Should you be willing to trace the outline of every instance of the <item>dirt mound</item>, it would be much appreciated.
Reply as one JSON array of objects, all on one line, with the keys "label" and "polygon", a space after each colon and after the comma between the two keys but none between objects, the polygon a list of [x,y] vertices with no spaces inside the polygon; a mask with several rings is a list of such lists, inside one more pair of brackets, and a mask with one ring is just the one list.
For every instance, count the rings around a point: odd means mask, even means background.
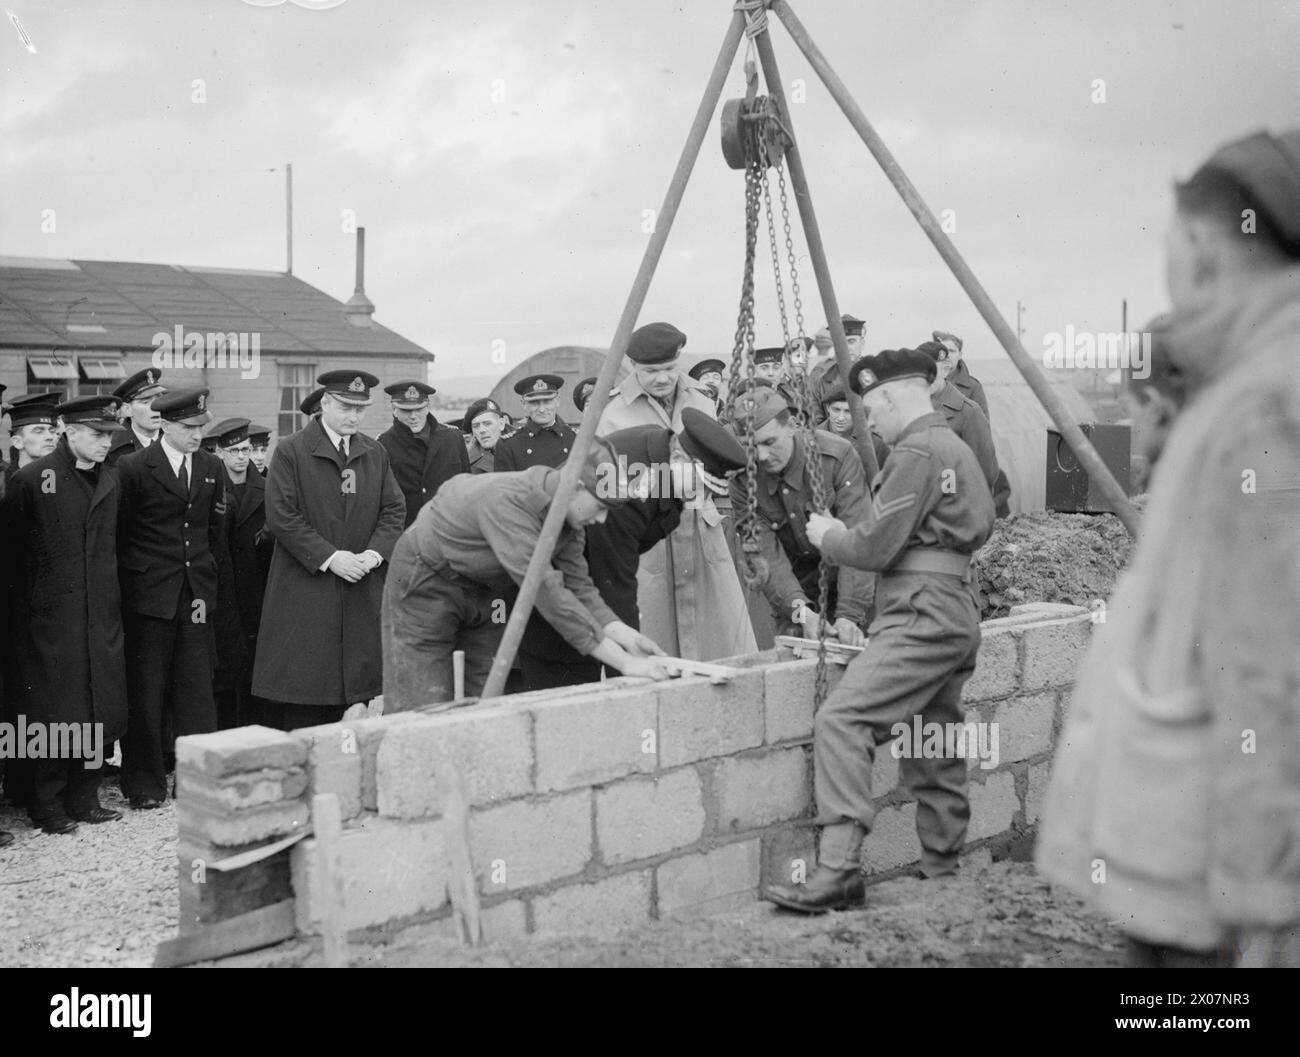
[{"label": "dirt mound", "polygon": [[1035,602],[1055,602],[1087,606],[1095,599],[1109,597],[1118,575],[1129,559],[1134,542],[1118,518],[1110,514],[1094,515],[1036,512],[1013,515],[999,522],[988,542],[976,555],[975,565],[981,591],[981,620],[1008,615],[1013,605]]}]

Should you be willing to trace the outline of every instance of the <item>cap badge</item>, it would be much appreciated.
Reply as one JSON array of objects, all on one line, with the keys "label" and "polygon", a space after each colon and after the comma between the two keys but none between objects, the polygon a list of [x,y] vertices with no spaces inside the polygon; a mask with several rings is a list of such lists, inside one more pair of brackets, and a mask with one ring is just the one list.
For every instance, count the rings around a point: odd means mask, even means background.
[{"label": "cap badge", "polygon": [[147,384],[156,384],[156,378],[155,373],[151,370],[147,370],[145,376]]},{"label": "cap badge", "polygon": [[410,386],[405,392],[405,399],[410,400],[418,400],[420,396],[419,390],[414,386]]},{"label": "cap badge", "polygon": [[859,385],[864,387],[874,384],[876,379],[871,370],[865,368],[859,371],[858,378]]},{"label": "cap badge", "polygon": [[353,392],[364,392],[366,388],[364,381],[360,376],[356,376],[348,385],[348,389]]},{"label": "cap badge", "polygon": [[204,394],[200,393],[197,397],[197,408],[200,410],[205,410],[205,404],[206,398]]},{"label": "cap badge", "polygon": [[545,391],[548,387],[544,379],[538,379],[533,386],[533,392]]}]

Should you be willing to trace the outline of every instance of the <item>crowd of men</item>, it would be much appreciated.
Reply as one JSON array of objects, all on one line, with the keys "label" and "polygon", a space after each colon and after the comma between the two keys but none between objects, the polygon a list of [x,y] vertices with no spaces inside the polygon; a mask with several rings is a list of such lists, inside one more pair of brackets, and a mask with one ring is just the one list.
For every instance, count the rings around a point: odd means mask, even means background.
[{"label": "crowd of men", "polygon": [[[331,721],[382,694],[390,712],[480,695],[578,433],[557,414],[561,377],[533,374],[514,385],[528,415],[516,428],[493,398],[475,400],[457,428],[434,419],[424,381],[384,385],[395,421],[377,440],[357,428],[380,380],[362,369],[327,371],[301,408],[309,421],[266,456],[269,431],[238,417],[212,424],[206,388],[168,389],[154,368],[128,378],[113,396],[22,395],[9,402],[14,458],[2,477],[4,715],[30,724],[93,723],[122,746],[121,789],[132,809],[151,810],[166,801],[175,737],[254,722],[288,730]],[[604,402],[517,660],[514,689],[596,681],[606,669],[657,680],[670,676],[664,655],[705,660],[755,649],[744,579],[768,601],[776,628],[864,647],[816,714],[814,746],[819,865],[804,883],[770,885],[767,899],[810,914],[862,902],[861,846],[872,825],[871,760],[899,721],[958,722],[981,638],[971,559],[1008,507],[1009,489],[992,444],[988,403],[953,333],[866,355],[863,321],[847,314],[848,386],[864,402],[870,436],[858,437],[827,332],[754,351],[739,379],[713,358],[683,370],[684,333],[666,322],[639,327],[626,350],[631,371]],[[1300,294],[1300,132],[1255,134],[1224,147],[1177,190],[1167,272],[1174,312],[1157,327],[1160,389],[1143,406],[1159,411],[1161,460],[1137,553],[1085,662],[1045,809],[1041,866],[1124,922],[1140,964],[1220,964],[1240,956],[1243,933],[1264,935],[1262,960],[1300,960],[1296,729],[1300,420],[1294,357]],[[122,817],[99,802],[100,771],[74,758],[8,760],[4,791],[48,834]],[[954,873],[970,816],[965,760],[905,757],[900,771],[915,798],[922,878]],[[576,385],[574,405],[585,415],[598,380]],[[1095,884],[1099,856],[1114,873],[1111,885]],[[454,652],[465,652],[464,687],[456,685]],[[869,482],[859,450],[881,467]]]},{"label": "crowd of men", "polygon": [[[384,694],[388,712],[452,699],[451,653],[465,650],[465,695],[480,691],[577,431],[557,413],[563,378],[539,373],[514,385],[527,415],[517,424],[491,396],[474,401],[455,426],[429,412],[434,387],[415,379],[383,386],[394,422],[375,440],[357,428],[381,380],[363,370],[327,371],[301,406],[308,424],[269,451],[270,430],[237,416],[214,422],[206,388],[171,388],[152,366],[126,379],[112,394],[63,401],[57,392],[17,395],[7,402],[13,459],[4,469],[4,716],[27,723],[99,723],[105,743],[121,745],[120,788],[131,809],[150,810],[167,800],[176,737],[253,723],[288,729],[335,721],[350,707]],[[758,455],[751,545],[767,570],[760,585],[779,630],[817,634],[819,551],[803,528],[815,508],[806,445],[814,444],[828,489],[823,510],[852,528],[869,515],[869,483],[853,446],[845,393],[832,372],[828,333],[753,352],[754,388],[729,394],[721,359],[682,369],[685,335],[666,322],[639,328],[627,349],[631,372],[606,402],[592,455],[511,676],[509,689],[536,689],[600,679],[605,669],[665,679],[662,653],[705,660],[755,650],[734,521],[749,503],[743,439]],[[9,760],[3,791],[49,834],[121,817],[98,800],[101,770],[64,759]],[[952,376],[983,395],[961,361],[961,339],[938,333],[923,346],[935,407],[960,424],[990,485],[997,470],[984,412],[943,379]],[[860,644],[876,601],[872,574],[843,565],[833,578],[825,629],[847,643]],[[620,461],[668,470],[659,486],[598,479]],[[574,405],[584,414],[598,380],[587,377],[574,386]],[[845,315],[850,350],[861,360],[863,323]],[[881,461],[888,445],[872,434]]]}]

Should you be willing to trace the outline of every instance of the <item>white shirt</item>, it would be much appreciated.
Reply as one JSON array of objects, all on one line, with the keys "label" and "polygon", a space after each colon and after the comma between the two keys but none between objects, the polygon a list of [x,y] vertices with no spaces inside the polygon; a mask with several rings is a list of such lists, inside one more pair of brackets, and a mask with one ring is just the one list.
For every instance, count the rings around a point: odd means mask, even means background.
[{"label": "white shirt", "polygon": [[345,457],[350,454],[350,448],[349,437],[345,437],[332,430],[322,419],[321,424],[329,439],[333,447],[337,450],[341,441],[344,445],[343,452],[344,450]]},{"label": "white shirt", "polygon": [[143,449],[157,442],[159,438],[157,433],[151,436],[144,433],[135,428],[134,423],[132,423],[132,431]]},{"label": "white shirt", "polygon": [[186,472],[186,479],[192,484],[193,480],[192,471],[192,461],[190,453],[183,453],[176,450],[169,444],[164,441],[161,446],[175,474],[180,478],[180,469],[183,462]]}]

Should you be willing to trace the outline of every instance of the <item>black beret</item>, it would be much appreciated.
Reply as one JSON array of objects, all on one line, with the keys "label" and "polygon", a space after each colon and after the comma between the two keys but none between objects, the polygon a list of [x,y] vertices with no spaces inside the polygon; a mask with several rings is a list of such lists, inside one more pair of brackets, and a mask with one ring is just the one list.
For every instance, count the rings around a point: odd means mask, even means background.
[{"label": "black beret", "polygon": [[462,420],[462,432],[470,434],[473,420],[485,412],[492,412],[499,415],[504,414],[499,404],[489,396],[477,400],[470,404]]},{"label": "black beret", "polygon": [[311,416],[317,413],[320,408],[321,399],[326,391],[323,387],[317,389],[304,398],[300,404],[299,409],[304,415]]},{"label": "black beret", "polygon": [[821,404],[826,405],[837,402],[847,402],[847,394],[842,384],[836,384],[833,388],[825,392],[821,398]]},{"label": "black beret", "polygon": [[671,361],[679,355],[686,342],[686,335],[669,323],[657,322],[642,327],[633,332],[628,344],[627,357],[634,362],[645,364],[657,364]]},{"label": "black beret", "polygon": [[113,390],[113,394],[126,402],[142,399],[166,392],[166,388],[160,384],[161,369],[153,366],[137,372],[124,380]]},{"label": "black beret", "polygon": [[688,375],[697,381],[701,379],[704,374],[714,372],[725,375],[727,367],[725,362],[719,359],[710,358],[703,361],[694,366],[688,371]]},{"label": "black beret", "polygon": [[212,416],[205,406],[210,390],[204,387],[173,390],[155,398],[152,407],[164,420],[189,426],[203,425],[210,421]]},{"label": "black beret", "polygon": [[368,372],[350,369],[340,369],[322,373],[317,378],[317,384],[323,387],[325,392],[342,401],[357,405],[368,405],[371,401],[370,390],[379,385],[379,378]]},{"label": "black beret", "polygon": [[523,400],[548,398],[556,396],[559,390],[565,384],[562,377],[550,374],[539,374],[526,377],[514,384],[514,390]]},{"label": "black beret", "polygon": [[393,405],[399,409],[414,410],[426,405],[429,397],[436,393],[436,389],[428,384],[413,380],[408,380],[395,383],[384,387],[384,391],[390,396]]},{"label": "black beret", "polygon": [[707,414],[695,408],[687,408],[682,411],[682,433],[678,436],[683,450],[694,459],[702,462],[706,471],[715,476],[720,477],[731,471],[744,468],[746,464],[746,452],[733,434]]},{"label": "black beret", "polygon": [[45,393],[25,394],[13,398],[9,402],[9,412],[11,420],[11,427],[15,430],[24,426],[40,424],[54,425],[57,417],[56,407],[64,396],[62,390]]},{"label": "black beret", "polygon": [[850,372],[850,383],[853,390],[861,396],[884,383],[912,377],[923,378],[927,384],[933,382],[937,374],[936,362],[926,353],[917,350],[904,348],[897,350],[883,350],[880,354],[864,356],[855,363]]},{"label": "black beret", "polygon": [[790,409],[787,400],[775,389],[769,386],[763,387],[755,386],[753,393],[742,393],[733,403],[733,420],[737,426],[750,428],[757,430]]},{"label": "black beret", "polygon": [[122,405],[120,398],[114,395],[94,395],[71,400],[57,406],[55,410],[67,425],[83,425],[92,427],[102,432],[117,432],[125,428],[117,419],[117,415]]},{"label": "black beret", "polygon": [[230,447],[249,439],[249,432],[250,420],[236,417],[223,420],[212,427],[205,436],[205,441],[210,440],[220,447]]},{"label": "black beret", "polygon": [[598,380],[595,376],[583,379],[576,383],[573,396],[573,401],[579,412],[584,412],[591,395],[594,391]]},{"label": "black beret", "polygon": [[922,343],[916,347],[916,351],[922,352],[931,357],[936,362],[947,358],[948,354],[948,349],[938,341],[936,340]]}]

